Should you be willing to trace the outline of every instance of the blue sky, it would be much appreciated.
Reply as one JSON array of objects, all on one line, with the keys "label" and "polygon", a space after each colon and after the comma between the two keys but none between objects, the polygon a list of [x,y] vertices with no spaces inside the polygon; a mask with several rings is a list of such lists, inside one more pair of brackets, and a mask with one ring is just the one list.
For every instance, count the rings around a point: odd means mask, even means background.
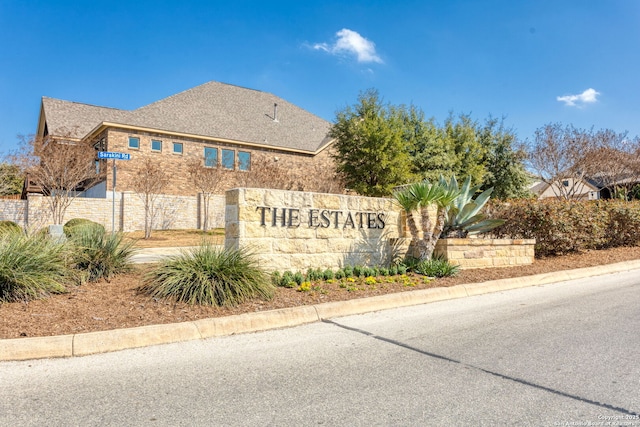
[{"label": "blue sky", "polygon": [[335,1],[331,0],[259,1],[236,1],[0,0],[0,154],[16,148],[18,134],[34,134],[42,96],[131,110],[211,80],[271,92],[331,122],[337,110],[355,102],[360,91],[375,87],[387,103],[416,105],[441,123],[449,113],[469,113],[475,120],[503,116],[521,139],[531,139],[535,129],[551,122],[629,132],[631,136],[640,135],[640,0],[436,1]]}]

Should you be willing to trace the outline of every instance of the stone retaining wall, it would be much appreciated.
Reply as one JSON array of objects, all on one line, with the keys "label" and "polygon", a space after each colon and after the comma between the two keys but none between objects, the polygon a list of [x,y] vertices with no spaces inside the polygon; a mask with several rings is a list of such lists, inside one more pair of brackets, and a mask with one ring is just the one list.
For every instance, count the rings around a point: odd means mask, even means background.
[{"label": "stone retaining wall", "polygon": [[534,259],[534,253],[535,239],[482,239],[478,238],[460,239],[453,238],[451,239],[441,239],[437,242],[434,254],[441,255],[450,262],[464,268],[512,267],[519,265],[528,265],[533,263]]},{"label": "stone retaining wall", "polygon": [[[156,208],[154,214],[154,229],[202,229],[204,211],[202,196],[176,196],[162,195],[157,198]],[[29,230],[37,230],[53,223],[47,197],[39,195],[29,195],[27,200],[0,200],[0,220],[9,220],[15,222],[22,227]],[[80,197],[74,198],[66,211],[64,221],[75,218],[84,218],[103,224],[107,230],[111,230],[113,217],[113,200],[108,192],[108,198],[90,198]],[[142,200],[136,193],[128,192],[116,193],[115,206],[115,230],[120,231],[132,231],[144,229],[145,212]],[[224,228],[224,196],[215,195],[211,197],[209,208],[209,228]]]}]

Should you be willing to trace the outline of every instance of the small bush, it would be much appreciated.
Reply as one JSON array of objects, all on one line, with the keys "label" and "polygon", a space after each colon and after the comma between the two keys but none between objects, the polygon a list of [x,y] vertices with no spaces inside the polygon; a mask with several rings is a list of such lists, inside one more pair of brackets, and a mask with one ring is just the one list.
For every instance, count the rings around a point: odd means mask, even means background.
[{"label": "small bush", "polygon": [[296,286],[298,286],[297,285],[294,279],[293,274],[291,271],[285,271],[282,276],[282,278],[279,286],[287,288],[292,288]]},{"label": "small bush", "polygon": [[353,271],[354,271],[352,266],[345,266],[343,270],[344,272],[344,276],[345,278],[349,278],[353,276],[354,275]]},{"label": "small bush", "polygon": [[401,264],[397,266],[397,274],[403,275],[406,274],[407,270],[407,266],[403,264]]},{"label": "small bush", "polygon": [[104,227],[91,225],[77,225],[71,229],[70,243],[74,246],[73,255],[76,268],[86,273],[88,281],[96,281],[102,278],[109,279],[115,275],[131,270],[132,265],[131,258],[135,252],[134,241],[123,242],[123,235],[119,233],[105,233]]},{"label": "small bush", "polygon": [[413,268],[413,271],[419,274],[430,277],[438,277],[436,278],[455,276],[459,271],[459,266],[451,264],[448,261],[441,257],[434,256],[430,259],[421,261]]},{"label": "small bush", "polygon": [[322,279],[327,281],[330,280],[334,279],[335,275],[332,269],[327,269],[325,270],[324,270]]},{"label": "small bush", "polygon": [[353,276],[356,277],[362,277],[364,272],[364,267],[361,266],[361,265],[357,265],[353,267]]},{"label": "small bush", "polygon": [[293,276],[293,279],[294,281],[298,286],[301,285],[304,280],[304,277],[301,272],[297,271]]},{"label": "small bush", "polygon": [[396,265],[391,265],[389,269],[389,274],[390,276],[394,276],[398,274],[398,266]]},{"label": "small bush", "polygon": [[85,228],[94,228],[98,229],[103,233],[106,231],[103,225],[93,221],[87,219],[79,218],[75,218],[66,222],[63,227],[64,233],[67,238],[72,238],[74,234]]},{"label": "small bush", "polygon": [[280,272],[278,271],[273,271],[271,274],[271,283],[275,286],[283,286],[281,285],[282,281],[282,276]]},{"label": "small bush", "polygon": [[336,271],[334,275],[335,279],[339,280],[345,278],[345,273],[343,269],[340,269]]},{"label": "small bush", "polygon": [[382,268],[379,268],[379,275],[382,276],[389,276],[389,269],[384,267],[380,267]]},{"label": "small bush", "polygon": [[66,262],[66,249],[64,245],[54,243],[50,239],[39,236],[27,236],[16,233],[0,234],[0,302],[27,301],[44,297],[53,294],[65,292],[65,286],[74,276]]},{"label": "small bush", "polygon": [[165,260],[147,274],[145,283],[138,289],[142,292],[155,297],[172,299],[191,304],[196,304],[222,306],[235,306],[251,298],[257,297],[267,299],[273,297],[274,289],[270,282],[268,275],[261,270],[251,254],[245,250],[227,250],[219,249],[209,243],[204,243],[191,251]]}]

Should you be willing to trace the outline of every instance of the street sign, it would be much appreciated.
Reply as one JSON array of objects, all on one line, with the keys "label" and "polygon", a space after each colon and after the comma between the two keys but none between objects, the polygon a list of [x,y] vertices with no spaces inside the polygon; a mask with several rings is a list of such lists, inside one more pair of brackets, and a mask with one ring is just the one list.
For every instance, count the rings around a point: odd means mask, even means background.
[{"label": "street sign", "polygon": [[109,152],[99,151],[98,154],[98,159],[103,159],[124,160],[129,160],[131,159],[131,155],[127,153],[115,152]]}]

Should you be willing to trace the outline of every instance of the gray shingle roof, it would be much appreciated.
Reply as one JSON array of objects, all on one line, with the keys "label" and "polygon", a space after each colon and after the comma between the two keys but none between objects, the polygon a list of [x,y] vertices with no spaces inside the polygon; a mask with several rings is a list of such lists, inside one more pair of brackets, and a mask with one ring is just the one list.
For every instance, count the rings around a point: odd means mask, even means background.
[{"label": "gray shingle roof", "polygon": [[[217,82],[209,82],[132,111],[101,107],[43,97],[43,109],[49,132],[55,134],[57,129],[77,129],[79,136],[85,136],[103,122],[108,122],[131,126],[216,138],[310,152],[316,152],[330,141],[327,135],[330,123],[272,94]],[[274,104],[277,104],[277,120],[274,120]]]}]

